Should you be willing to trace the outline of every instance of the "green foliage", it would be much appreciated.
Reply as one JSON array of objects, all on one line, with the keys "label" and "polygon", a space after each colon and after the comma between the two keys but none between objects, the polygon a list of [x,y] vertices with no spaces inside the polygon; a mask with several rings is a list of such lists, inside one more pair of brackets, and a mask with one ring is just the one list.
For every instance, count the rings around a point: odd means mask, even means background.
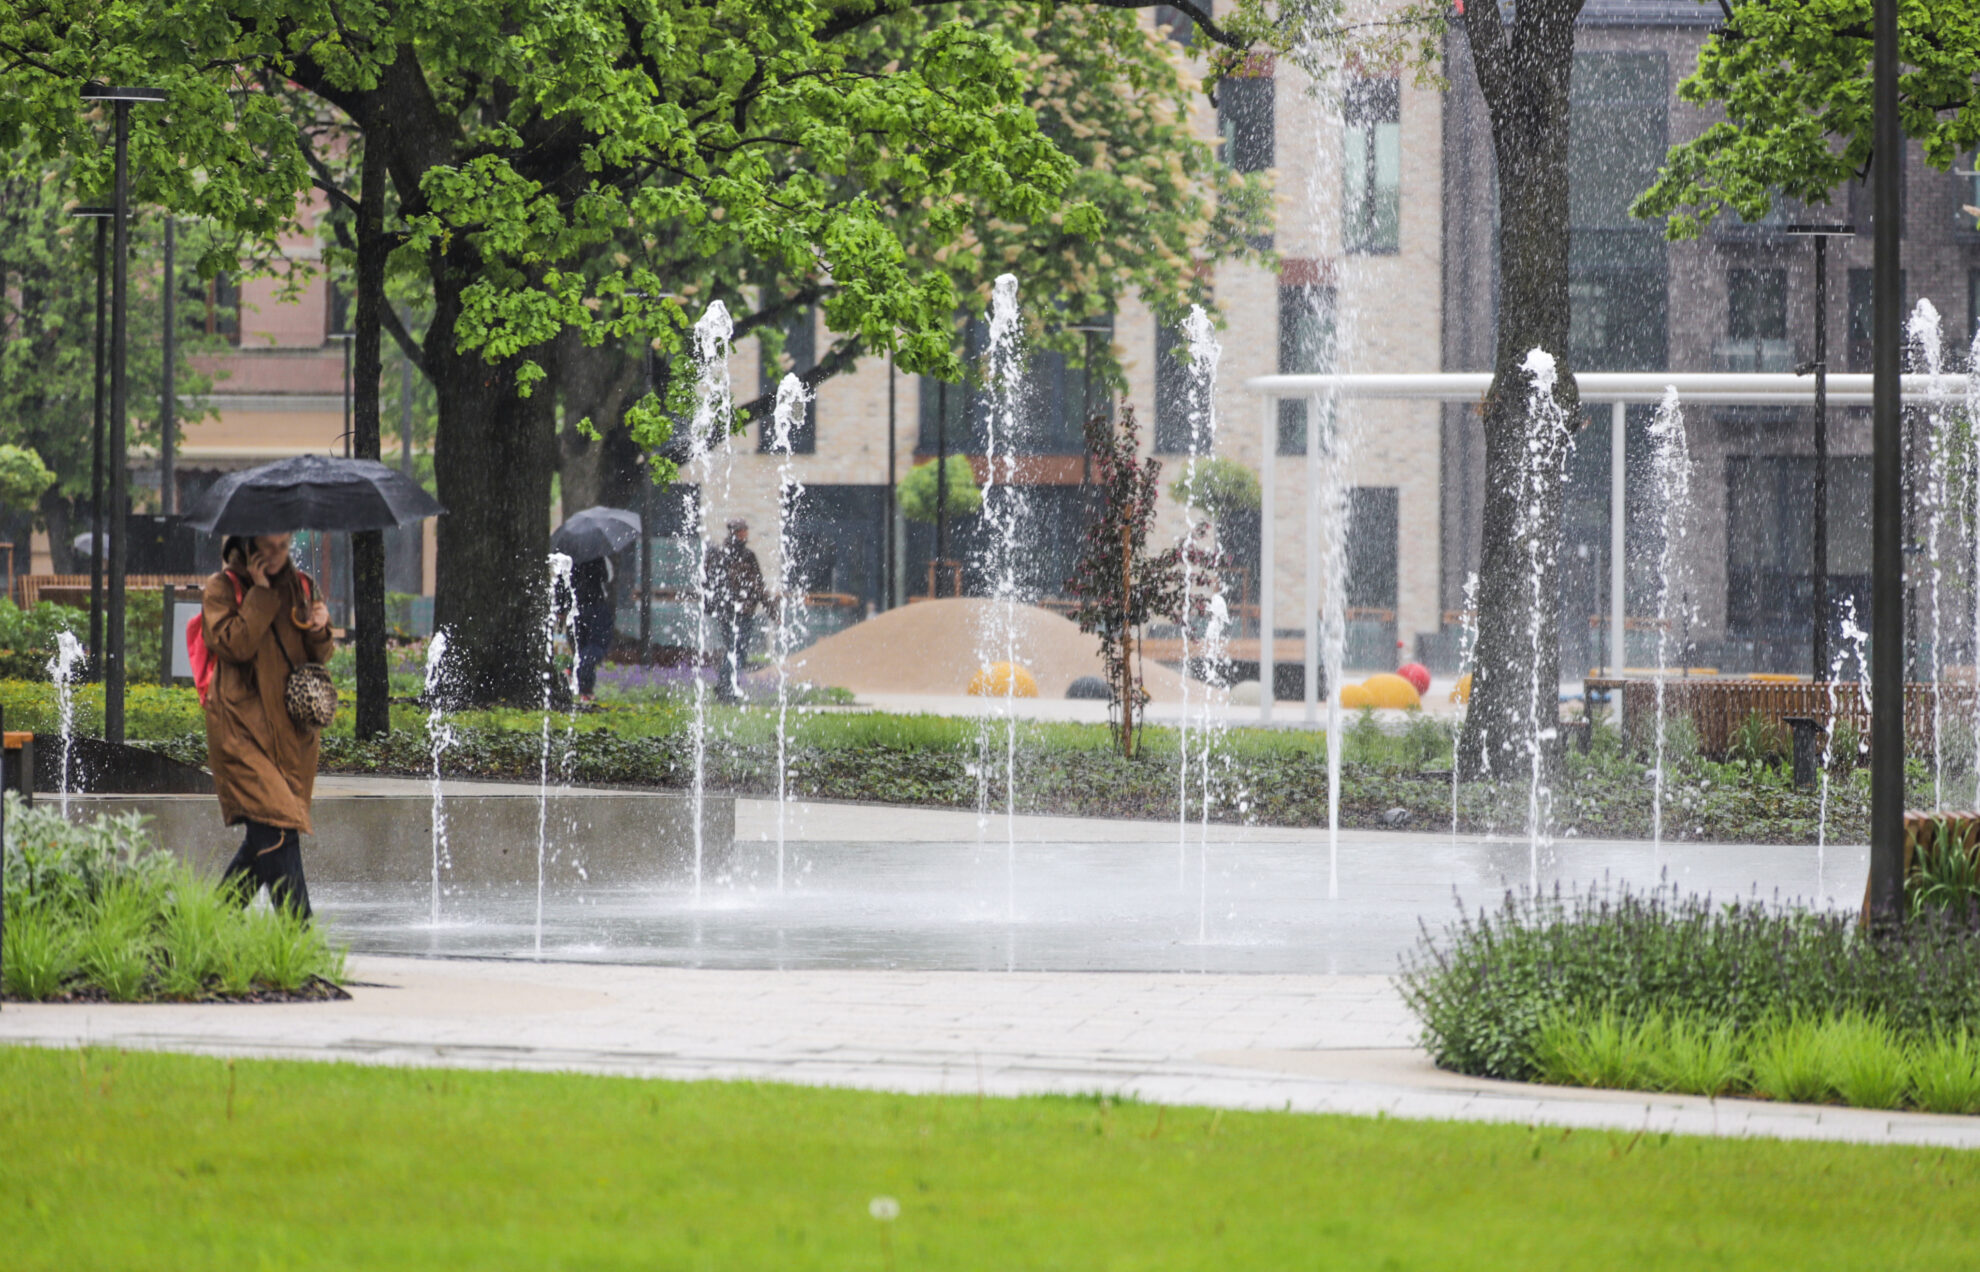
[{"label": "green foliage", "polygon": [[[1657,183],[1636,202],[1635,215],[1665,218],[1672,237],[1691,237],[1723,212],[1756,222],[1781,198],[1828,204],[1845,183],[1868,172],[1873,150],[1871,0],[1743,0],[1730,6],[1730,18],[1705,41],[1694,72],[1679,87],[1680,99],[1726,117],[1670,151]],[[1980,61],[1980,12],[1967,0],[1903,0],[1898,4],[1900,122],[1906,136],[1921,143],[1927,161],[1942,171],[1966,160],[1980,141],[1980,94],[1972,70]]]},{"label": "green foliage", "polygon": [[43,492],[58,481],[56,474],[49,469],[33,449],[9,443],[0,444],[0,503],[21,510],[32,509]]},{"label": "green foliage", "polygon": [[976,482],[970,461],[965,455],[949,455],[943,470],[946,474],[946,492],[938,491],[937,461],[931,459],[911,468],[898,482],[897,503],[903,518],[932,525],[938,518],[938,498],[946,500],[946,515],[952,518],[972,516],[980,512],[983,501],[982,491]]},{"label": "green foliage", "polygon": [[1971,1031],[1946,1031],[1922,1041],[1913,1054],[1912,1073],[1912,1095],[1917,1107],[1931,1112],[1961,1114],[1980,1114],[1980,1039]]},{"label": "green foliage", "polygon": [[1251,469],[1234,460],[1218,456],[1198,457],[1193,464],[1184,466],[1182,473],[1169,489],[1172,497],[1212,517],[1224,517],[1234,512],[1259,510],[1262,498],[1260,480]]},{"label": "green foliage", "polygon": [[[1728,741],[1729,759],[1743,763],[1757,765],[1773,763],[1787,751],[1789,744],[1784,727],[1771,721],[1756,709],[1750,712],[1733,731]],[[1667,754],[1669,746],[1668,723],[1667,725]]]},{"label": "green foliage", "polygon": [[5,876],[5,993],[40,1000],[79,990],[100,993],[114,1001],[240,995],[262,989],[293,991],[315,978],[334,982],[342,977],[343,954],[329,945],[321,930],[280,909],[244,909],[215,883],[198,879],[169,853],[155,846],[135,813],[71,824],[52,806],[25,807],[9,792],[6,813]]},{"label": "green foliage", "polygon": [[1963,843],[1961,833],[1969,818],[1940,817],[1929,835],[1915,846],[1910,871],[1905,882],[1906,895],[1914,918],[1930,909],[1963,921],[1971,919],[1980,908],[1980,848]]},{"label": "green foliage", "polygon": [[1640,1020],[1652,1012],[1729,1024],[1742,1033],[1774,1018],[1875,1014],[1906,1039],[1980,1025],[1980,930],[1932,915],[1919,918],[1896,937],[1870,942],[1859,935],[1853,917],[1750,902],[1721,906],[1671,890],[1642,893],[1619,889],[1569,897],[1509,897],[1497,913],[1465,914],[1440,937],[1426,936],[1405,963],[1401,987],[1438,1064],[1467,1073],[1516,1079],[1534,1074],[1544,1022],[1560,1012],[1595,1019],[1606,1010]]}]

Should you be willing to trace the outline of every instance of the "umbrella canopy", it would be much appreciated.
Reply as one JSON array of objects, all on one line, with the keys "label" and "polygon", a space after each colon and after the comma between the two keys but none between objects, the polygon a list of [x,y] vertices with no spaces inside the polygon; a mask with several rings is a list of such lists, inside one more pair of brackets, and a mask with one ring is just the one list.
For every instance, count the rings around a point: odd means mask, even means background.
[{"label": "umbrella canopy", "polygon": [[578,513],[565,521],[551,537],[552,550],[568,555],[574,563],[613,556],[637,540],[641,532],[641,522],[637,514],[626,510],[595,505]]},{"label": "umbrella canopy", "polygon": [[216,482],[189,513],[186,520],[199,529],[225,535],[277,534],[299,530],[336,531],[370,531],[402,526],[445,512],[443,507],[405,474],[378,461],[306,454],[232,474]]},{"label": "umbrella canopy", "polygon": [[86,561],[91,558],[93,551],[100,555],[107,555],[107,535],[100,549],[95,547],[96,535],[92,532],[85,532],[75,537],[72,542],[72,553]]}]

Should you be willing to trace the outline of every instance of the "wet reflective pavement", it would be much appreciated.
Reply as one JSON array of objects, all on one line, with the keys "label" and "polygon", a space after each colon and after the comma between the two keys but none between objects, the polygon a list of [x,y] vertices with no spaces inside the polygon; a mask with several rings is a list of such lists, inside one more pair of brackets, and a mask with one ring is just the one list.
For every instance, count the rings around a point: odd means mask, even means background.
[{"label": "wet reflective pavement", "polygon": [[[890,838],[800,841],[788,847],[786,888],[777,890],[775,847],[762,841],[738,842],[731,876],[707,881],[698,898],[690,884],[553,893],[545,899],[542,959],[732,969],[909,969],[937,971],[1092,971],[1386,974],[1423,933],[1528,885],[1529,848],[1525,840],[1452,839],[1448,834],[1343,833],[1337,900],[1328,900],[1328,853],[1324,835],[1274,831],[1185,853],[1145,822],[1143,842],[1121,839],[1131,828],[1117,824],[1089,837],[1068,821],[1065,839],[1018,842],[1013,858],[995,827],[984,844]],[[1688,894],[1808,899],[1848,910],[1859,900],[1867,855],[1861,846],[1830,847],[1820,862],[1813,846],[1666,844],[1659,858],[1648,843],[1566,839],[1540,861],[1541,888],[1655,884],[1661,877]],[[443,896],[441,925],[429,925],[427,885],[324,885],[312,889],[319,914],[355,953],[536,959],[535,886],[456,888]]]}]

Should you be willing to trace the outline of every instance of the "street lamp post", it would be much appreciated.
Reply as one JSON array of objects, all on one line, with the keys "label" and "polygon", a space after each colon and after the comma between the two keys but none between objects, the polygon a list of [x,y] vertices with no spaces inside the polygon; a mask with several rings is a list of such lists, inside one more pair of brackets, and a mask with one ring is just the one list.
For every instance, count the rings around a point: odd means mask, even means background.
[{"label": "street lamp post", "polygon": [[1787,234],[1813,238],[1815,257],[1814,359],[1797,368],[1797,373],[1814,375],[1813,441],[1815,461],[1813,488],[1812,570],[1812,640],[1813,682],[1822,682],[1832,674],[1828,635],[1831,614],[1827,586],[1828,561],[1827,520],[1828,441],[1827,437],[1826,246],[1829,238],[1853,236],[1855,227],[1844,224],[1795,224],[1787,227]]},{"label": "street lamp post", "polygon": [[176,218],[168,213],[164,220],[162,304],[163,336],[163,358],[161,373],[159,481],[160,485],[160,511],[166,518],[176,515],[175,441],[176,419],[175,363],[176,351],[176,303],[177,281],[175,256]]},{"label": "street lamp post", "polygon": [[1896,924],[1902,919],[1905,716],[1904,669],[1902,451],[1899,341],[1901,324],[1899,175],[1902,140],[1898,110],[1898,0],[1874,0],[1873,103],[1874,266],[1873,271],[1872,723],[1869,918],[1880,927]]},{"label": "street lamp post", "polygon": [[104,734],[106,741],[119,745],[125,740],[125,642],[128,473],[127,448],[128,405],[126,368],[128,301],[129,198],[129,112],[133,102],[165,102],[167,94],[159,89],[89,85],[80,92],[84,101],[108,101],[114,109],[114,189],[112,227],[112,283],[109,427],[108,447],[110,519],[108,542],[107,637],[104,665],[105,700]]},{"label": "street lamp post", "polygon": [[103,656],[104,550],[105,520],[103,516],[105,425],[104,379],[106,362],[107,256],[107,234],[114,209],[108,206],[94,205],[74,208],[73,216],[95,220],[94,266],[96,283],[93,372],[90,509],[90,610],[88,674],[93,678],[101,676]]}]

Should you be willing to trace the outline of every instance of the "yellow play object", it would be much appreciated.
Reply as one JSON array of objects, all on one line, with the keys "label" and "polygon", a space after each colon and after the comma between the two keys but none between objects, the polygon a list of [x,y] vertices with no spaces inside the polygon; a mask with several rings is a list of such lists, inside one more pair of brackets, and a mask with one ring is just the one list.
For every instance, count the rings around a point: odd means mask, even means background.
[{"label": "yellow play object", "polygon": [[1040,695],[1035,677],[1025,667],[1008,662],[1000,662],[978,670],[972,677],[968,686],[969,696],[1036,698]]},{"label": "yellow play object", "polygon": [[1460,676],[1450,694],[1450,702],[1468,704],[1472,686],[1472,673],[1466,672]]},{"label": "yellow play object", "polygon": [[1378,673],[1368,677],[1360,684],[1343,685],[1340,692],[1341,706],[1345,709],[1359,710],[1364,708],[1416,710],[1421,708],[1420,697],[1413,685],[1401,676],[1393,673]]}]

